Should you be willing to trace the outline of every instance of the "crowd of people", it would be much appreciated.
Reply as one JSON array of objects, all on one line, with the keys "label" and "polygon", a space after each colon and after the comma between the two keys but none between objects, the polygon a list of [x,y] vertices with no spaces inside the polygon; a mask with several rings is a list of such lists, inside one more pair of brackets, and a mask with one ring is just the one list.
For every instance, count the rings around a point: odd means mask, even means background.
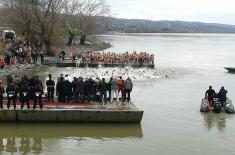
[{"label": "crowd of people", "polygon": [[35,109],[38,103],[41,109],[43,108],[42,100],[43,90],[43,86],[42,82],[37,75],[30,78],[29,77],[25,75],[19,79],[17,76],[17,75],[13,78],[10,74],[7,78],[7,84],[6,91],[4,88],[2,84],[2,81],[0,81],[0,108],[3,109],[3,97],[5,92],[7,96],[7,109],[8,107],[8,110],[12,103],[15,110],[16,108],[16,101],[19,99],[21,103],[21,109],[23,109],[24,105],[27,104],[27,108],[29,109],[30,107],[29,101],[32,100],[33,100],[34,104],[33,105],[33,109]]},{"label": "crowd of people", "polygon": [[[132,90],[133,84],[130,78],[123,80],[121,76],[117,78],[111,77],[109,81],[106,81],[105,78],[100,79],[98,76],[96,79],[90,78],[83,79],[82,77],[74,77],[73,81],[71,83],[69,80],[67,76],[65,76],[65,78],[62,74],[58,79],[56,85],[56,94],[58,97],[58,101],[63,102],[91,102],[89,101],[102,102],[107,103],[109,96],[109,101],[113,103],[114,97],[115,94],[115,99],[118,103],[120,98],[124,103],[127,99],[128,103],[130,100],[130,94]],[[54,96],[49,94],[54,94],[54,88],[53,90],[54,83],[51,77],[52,76],[49,76],[49,80],[46,82],[48,94],[48,101],[53,100]]]},{"label": "crowd of people", "polygon": [[[114,64],[141,65],[154,65],[154,61],[155,57],[154,54],[150,54],[146,52],[142,52],[138,53],[135,51],[133,52],[118,53],[110,52],[90,52],[82,53],[72,52],[68,55],[71,57],[72,61],[72,63],[76,63],[76,59],[78,59],[79,63],[88,64]],[[59,54],[59,59],[63,62],[65,58],[65,51],[61,51]]]},{"label": "crowd of people", "polygon": [[[121,76],[117,78],[111,77],[109,81],[106,81],[103,77],[102,79],[98,78],[94,79],[90,78],[84,79],[81,77],[77,77],[79,78],[74,77],[73,82],[69,81],[68,75],[63,76],[62,74],[58,77],[57,82],[53,81],[51,73],[48,77],[49,78],[46,82],[47,96],[47,102],[54,102],[54,97],[55,91],[58,98],[58,102],[73,102],[77,103],[82,102],[98,102],[102,103],[107,104],[108,101],[112,102],[115,100],[118,104],[120,100],[123,102],[130,101],[130,94],[134,85],[129,77],[125,81]],[[7,103],[8,110],[10,106],[13,103],[14,110],[16,107],[16,102],[18,98],[21,103],[21,109],[23,109],[26,103],[28,110],[30,107],[29,101],[33,99],[33,109],[35,109],[38,103],[41,108],[43,108],[42,98],[44,93],[43,84],[38,76],[34,76],[30,78],[25,75],[19,79],[16,75],[15,78],[8,76],[7,79],[7,86],[5,90],[0,80],[0,108],[3,109],[3,96],[6,92],[8,102]]]},{"label": "crowd of people", "polygon": [[137,53],[136,51],[132,52],[119,53],[109,52],[98,52],[94,53],[88,52],[81,55],[82,63],[95,63],[100,64],[98,63],[111,64],[154,64],[154,54],[150,54],[146,52]]},{"label": "crowd of people", "polygon": [[5,42],[5,48],[3,48],[7,51],[4,51],[4,56],[0,56],[0,69],[4,68],[5,65],[20,64],[28,64],[32,62],[33,63],[37,64],[40,56],[40,58],[41,63],[44,63],[44,52],[42,51],[36,51],[34,50],[30,47],[25,46],[25,44],[20,41],[16,43],[17,42],[12,42],[8,41],[10,42]]}]

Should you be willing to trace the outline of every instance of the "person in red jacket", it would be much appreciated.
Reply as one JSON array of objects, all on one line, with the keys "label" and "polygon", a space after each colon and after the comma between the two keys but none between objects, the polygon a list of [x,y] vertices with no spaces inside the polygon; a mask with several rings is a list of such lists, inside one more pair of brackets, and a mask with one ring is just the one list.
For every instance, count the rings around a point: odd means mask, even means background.
[{"label": "person in red jacket", "polygon": [[2,81],[0,79],[0,108],[3,109],[3,95],[5,92],[4,87],[2,85]]},{"label": "person in red jacket", "polygon": [[124,79],[123,81],[122,76],[120,76],[118,80],[118,96],[121,91],[122,99],[123,101],[124,97]]},{"label": "person in red jacket", "polygon": [[0,57],[0,69],[3,69],[5,64],[3,58]]}]

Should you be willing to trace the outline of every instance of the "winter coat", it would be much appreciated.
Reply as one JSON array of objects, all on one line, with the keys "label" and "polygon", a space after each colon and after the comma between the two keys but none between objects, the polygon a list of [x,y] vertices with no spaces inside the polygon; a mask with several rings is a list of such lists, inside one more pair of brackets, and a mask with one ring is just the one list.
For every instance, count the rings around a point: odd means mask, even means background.
[{"label": "winter coat", "polygon": [[118,90],[118,83],[117,79],[113,79],[111,83],[111,90]]},{"label": "winter coat", "polygon": [[133,84],[130,78],[129,78],[125,80],[124,85],[124,89],[128,90],[132,90],[133,86]]}]

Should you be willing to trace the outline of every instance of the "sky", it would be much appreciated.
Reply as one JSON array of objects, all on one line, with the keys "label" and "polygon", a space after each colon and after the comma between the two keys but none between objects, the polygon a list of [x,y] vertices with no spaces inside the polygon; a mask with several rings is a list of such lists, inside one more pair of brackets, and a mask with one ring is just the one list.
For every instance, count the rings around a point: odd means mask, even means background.
[{"label": "sky", "polygon": [[235,0],[106,0],[108,5],[110,6],[111,16],[120,18],[135,19],[139,19],[162,20],[174,20],[191,21],[195,21],[211,23],[215,23],[230,24],[235,25]]}]

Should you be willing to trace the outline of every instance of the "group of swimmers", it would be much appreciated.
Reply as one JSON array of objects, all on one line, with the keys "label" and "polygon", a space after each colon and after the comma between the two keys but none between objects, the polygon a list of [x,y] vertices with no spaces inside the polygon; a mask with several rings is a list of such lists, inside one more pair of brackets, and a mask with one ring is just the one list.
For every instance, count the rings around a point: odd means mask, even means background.
[{"label": "group of swimmers", "polygon": [[118,53],[110,52],[96,52],[94,53],[88,52],[81,55],[82,61],[82,63],[93,63],[100,64],[98,63],[111,64],[146,64],[146,65],[150,64],[154,64],[154,54],[150,54],[146,52],[142,52],[138,53],[135,51],[133,52]]}]

